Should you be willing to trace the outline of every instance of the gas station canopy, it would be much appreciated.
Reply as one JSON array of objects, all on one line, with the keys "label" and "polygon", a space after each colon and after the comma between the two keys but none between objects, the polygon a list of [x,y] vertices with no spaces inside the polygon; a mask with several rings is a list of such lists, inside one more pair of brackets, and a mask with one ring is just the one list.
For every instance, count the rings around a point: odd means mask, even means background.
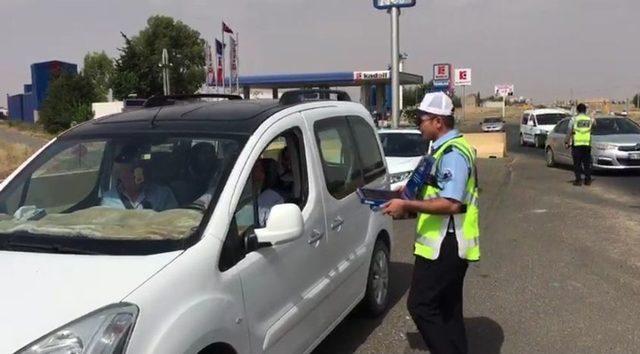
[{"label": "gas station canopy", "polygon": [[[269,89],[286,88],[315,87],[351,87],[380,84],[390,84],[390,79],[391,75],[389,70],[381,71],[359,71],[316,73],[289,74],[275,75],[266,75],[244,76],[239,77],[239,86],[247,90],[253,88]],[[414,85],[423,83],[423,77],[419,75],[402,72],[400,74],[400,85]]]}]

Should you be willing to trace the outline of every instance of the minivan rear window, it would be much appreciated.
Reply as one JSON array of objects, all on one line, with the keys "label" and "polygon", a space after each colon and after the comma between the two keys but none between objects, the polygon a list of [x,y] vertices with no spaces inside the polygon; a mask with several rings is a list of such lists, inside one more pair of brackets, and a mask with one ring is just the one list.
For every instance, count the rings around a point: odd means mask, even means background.
[{"label": "minivan rear window", "polygon": [[348,118],[349,123],[352,129],[362,166],[365,183],[369,183],[382,176],[385,174],[385,167],[382,155],[378,146],[378,142],[373,128],[366,123],[361,117],[353,116]]}]

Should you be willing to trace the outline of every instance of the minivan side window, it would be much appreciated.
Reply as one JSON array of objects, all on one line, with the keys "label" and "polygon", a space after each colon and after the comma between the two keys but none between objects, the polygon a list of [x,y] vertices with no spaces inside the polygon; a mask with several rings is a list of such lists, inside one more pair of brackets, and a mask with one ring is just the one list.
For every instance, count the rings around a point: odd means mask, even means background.
[{"label": "minivan side window", "polygon": [[529,117],[529,114],[524,114],[522,118],[522,125],[527,125]]},{"label": "minivan side window", "polygon": [[362,167],[365,183],[369,183],[385,175],[385,167],[383,159],[379,149],[376,134],[370,126],[360,117],[356,116],[348,117],[349,123],[352,129]]},{"label": "minivan side window", "polygon": [[356,150],[346,118],[342,117],[336,117],[317,121],[314,125],[315,134],[318,148],[319,147],[323,170],[328,191],[335,199],[341,199],[355,192],[356,188],[360,186],[365,182],[362,179],[362,172],[358,162],[359,158],[356,154]]},{"label": "minivan side window", "polygon": [[229,231],[224,243],[219,265],[220,271],[225,271],[244,258],[247,251],[245,244],[245,238],[255,229],[265,227],[271,208],[278,204],[291,203],[298,205],[302,211],[308,199],[308,176],[302,131],[298,128],[294,128],[283,133],[268,144],[252,167],[251,173],[246,181],[240,198],[236,207]]}]

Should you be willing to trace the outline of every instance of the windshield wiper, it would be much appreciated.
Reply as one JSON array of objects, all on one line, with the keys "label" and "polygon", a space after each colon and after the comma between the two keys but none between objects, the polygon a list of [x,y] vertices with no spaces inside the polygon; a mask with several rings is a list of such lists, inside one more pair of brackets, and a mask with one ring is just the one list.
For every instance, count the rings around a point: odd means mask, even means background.
[{"label": "windshield wiper", "polygon": [[1,249],[15,251],[50,253],[73,254],[99,255],[104,253],[88,250],[84,248],[71,247],[53,242],[20,242],[16,240],[7,240],[0,244]]}]

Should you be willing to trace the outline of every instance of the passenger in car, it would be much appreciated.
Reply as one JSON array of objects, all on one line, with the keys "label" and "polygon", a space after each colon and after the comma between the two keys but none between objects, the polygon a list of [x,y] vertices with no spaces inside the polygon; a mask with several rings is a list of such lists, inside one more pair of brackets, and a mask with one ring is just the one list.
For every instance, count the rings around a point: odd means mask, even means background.
[{"label": "passenger in car", "polygon": [[139,151],[136,146],[130,145],[124,147],[120,153],[115,159],[114,167],[117,171],[117,182],[115,187],[105,193],[101,201],[102,206],[118,209],[152,209],[156,211],[161,211],[174,208],[177,208],[178,204],[171,190],[167,187],[152,183],[146,180],[143,167],[140,160]]},{"label": "passenger in car", "polygon": [[218,159],[216,157],[216,152],[215,148],[211,143],[205,142],[200,142],[192,146],[189,154],[186,175],[183,179],[171,183],[171,187],[175,194],[179,204],[184,205],[194,202],[199,196],[201,197],[205,192],[209,192],[213,178],[219,167]]},{"label": "passenger in car", "polygon": [[277,192],[273,189],[278,183],[277,161],[270,159],[259,159],[254,166],[252,170],[252,176],[254,192],[259,193],[257,202],[258,206],[258,220],[261,227],[265,227],[271,209],[273,206],[284,203],[284,198]]},{"label": "passenger in car", "polygon": [[293,196],[294,178],[293,174],[292,165],[291,154],[287,145],[281,151],[279,155],[278,166],[278,175],[279,179],[278,184],[276,187],[277,191],[286,199],[292,198]]}]

